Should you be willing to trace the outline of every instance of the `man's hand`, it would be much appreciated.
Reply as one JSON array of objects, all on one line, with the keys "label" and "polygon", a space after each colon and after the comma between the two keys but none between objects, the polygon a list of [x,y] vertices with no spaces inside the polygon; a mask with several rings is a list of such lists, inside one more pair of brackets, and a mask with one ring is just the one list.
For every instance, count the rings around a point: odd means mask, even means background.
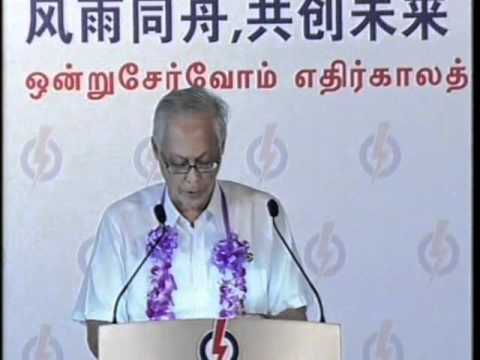
[{"label": "man's hand", "polygon": [[248,313],[244,315],[243,314],[242,318],[261,319],[265,319],[268,318],[267,315],[261,314],[252,314]]},{"label": "man's hand", "polygon": [[288,309],[276,315],[271,315],[267,318],[275,319],[286,320],[301,320],[306,321],[307,319],[306,310],[306,306],[294,309]]},{"label": "man's hand", "polygon": [[294,309],[288,309],[276,315],[254,314],[249,313],[242,316],[244,318],[269,319],[292,320],[298,320],[303,321],[301,320],[307,321],[306,310],[306,306],[298,308]]}]

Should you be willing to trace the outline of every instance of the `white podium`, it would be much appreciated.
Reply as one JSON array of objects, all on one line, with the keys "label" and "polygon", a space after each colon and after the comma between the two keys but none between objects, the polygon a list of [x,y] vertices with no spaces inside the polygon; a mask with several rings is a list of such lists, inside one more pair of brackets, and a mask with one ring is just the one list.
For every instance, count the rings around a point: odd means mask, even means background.
[{"label": "white podium", "polygon": [[213,320],[209,319],[142,322],[99,326],[99,360],[228,360],[341,360],[340,324],[322,324],[304,321],[274,320],[244,318],[229,320]]}]

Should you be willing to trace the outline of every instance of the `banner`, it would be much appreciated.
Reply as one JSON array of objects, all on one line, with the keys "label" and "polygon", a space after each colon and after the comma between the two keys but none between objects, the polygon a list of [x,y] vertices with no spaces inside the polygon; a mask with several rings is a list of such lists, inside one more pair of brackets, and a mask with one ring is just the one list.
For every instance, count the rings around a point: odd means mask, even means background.
[{"label": "banner", "polygon": [[[287,210],[303,262],[323,298],[327,321],[342,324],[343,359],[380,360],[446,360],[471,358],[472,334],[471,134],[472,2],[464,0],[77,0],[12,0],[3,3],[4,69],[4,307],[4,353],[8,359],[80,360],[93,358],[87,347],[85,328],[71,320],[71,314],[92,248],[96,227],[105,208],[118,199],[162,179],[149,143],[155,104],[169,91],[190,86],[206,87],[222,97],[231,107],[225,155],[219,177],[239,182],[276,194]],[[318,318],[314,303],[307,311],[311,322]]]}]

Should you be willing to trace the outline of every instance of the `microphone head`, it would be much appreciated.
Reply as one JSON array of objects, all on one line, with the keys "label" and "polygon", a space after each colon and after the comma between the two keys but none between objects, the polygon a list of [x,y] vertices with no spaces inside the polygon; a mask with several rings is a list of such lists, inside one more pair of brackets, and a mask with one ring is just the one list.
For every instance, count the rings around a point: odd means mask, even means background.
[{"label": "microphone head", "polygon": [[279,208],[277,203],[274,199],[270,199],[267,203],[268,210],[271,217],[273,218],[277,217],[279,212]]},{"label": "microphone head", "polygon": [[164,208],[162,204],[157,204],[154,208],[154,212],[157,219],[160,224],[164,225],[166,220],[166,214]]}]

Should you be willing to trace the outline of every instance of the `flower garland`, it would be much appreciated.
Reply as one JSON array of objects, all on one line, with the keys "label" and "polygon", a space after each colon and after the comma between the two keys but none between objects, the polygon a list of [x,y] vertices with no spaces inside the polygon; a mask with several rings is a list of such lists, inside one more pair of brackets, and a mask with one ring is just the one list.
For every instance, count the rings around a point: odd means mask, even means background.
[{"label": "flower garland", "polygon": [[154,264],[150,271],[150,282],[152,286],[151,290],[147,293],[147,309],[146,314],[150,320],[171,320],[175,319],[175,314],[172,308],[174,305],[172,297],[173,291],[177,290],[177,286],[173,274],[170,273],[174,252],[178,247],[178,233],[175,228],[166,225],[163,230],[159,227],[150,231],[147,240],[147,252],[151,250],[157,241],[159,241],[151,256]]},{"label": "flower garland", "polygon": [[219,314],[219,318],[234,318],[245,313],[244,308],[244,304],[246,297],[247,290],[246,281],[246,272],[245,263],[250,259],[249,245],[247,241],[239,241],[237,233],[229,233],[226,239],[219,241],[214,248],[212,256],[212,262],[223,276],[220,286],[220,302],[222,309]]},{"label": "flower garland", "polygon": [[[217,242],[213,249],[211,263],[216,266],[222,277],[219,287],[221,309],[219,313],[219,318],[234,318],[245,313],[244,308],[247,290],[246,279],[246,262],[251,261],[253,257],[247,241],[240,241],[237,234],[230,231],[228,210],[224,193],[220,186],[224,222],[226,229],[227,238]],[[153,264],[150,273],[151,290],[147,293],[147,306],[146,315],[151,320],[175,320],[174,303],[172,297],[173,291],[177,290],[175,279],[171,271],[175,251],[178,247],[178,231],[174,228],[167,225],[162,228],[160,226],[150,232],[147,239],[146,250],[150,251],[158,240],[157,245],[151,256]],[[163,190],[162,203],[165,196],[165,189]]]}]

